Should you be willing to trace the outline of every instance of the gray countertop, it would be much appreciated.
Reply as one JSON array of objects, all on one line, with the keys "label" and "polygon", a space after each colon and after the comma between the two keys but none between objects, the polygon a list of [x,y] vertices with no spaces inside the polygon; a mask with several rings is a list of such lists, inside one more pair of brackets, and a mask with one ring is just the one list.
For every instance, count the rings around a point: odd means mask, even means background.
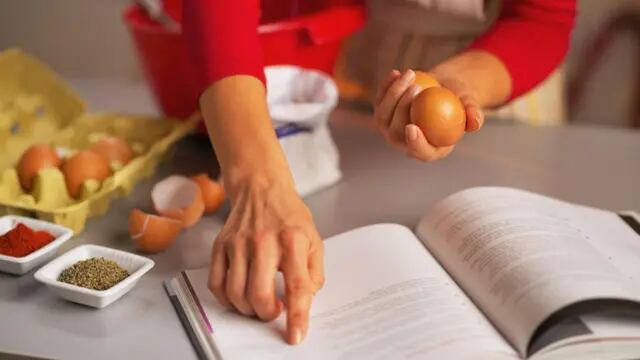
[{"label": "gray countertop", "polygon": [[[640,209],[640,132],[613,128],[578,126],[555,128],[537,128],[491,122],[479,133],[466,136],[454,153],[445,160],[436,163],[422,164],[392,150],[367,125],[367,114],[341,109],[332,116],[332,131],[339,148],[344,178],[340,183],[305,199],[314,214],[321,236],[326,237],[360,226],[380,222],[392,222],[414,227],[423,211],[436,201],[455,191],[473,186],[494,185],[518,187],[578,203],[614,210]],[[157,264],[128,295],[106,308],[97,310],[61,300],[33,279],[33,271],[20,277],[0,273],[0,359],[7,353],[67,359],[172,358],[195,358],[195,354],[162,287],[162,281],[183,269],[206,266],[213,236],[222,223],[220,215],[210,215],[181,235],[168,251],[151,257]],[[154,181],[171,173],[191,174],[197,171],[207,171],[213,174],[217,171],[207,138],[192,136],[180,142],[154,178],[140,183],[130,197],[114,201],[106,215],[89,221],[85,231],[64,245],[63,251],[83,243],[93,243],[133,251],[133,246],[127,234],[127,217],[131,207],[150,208],[149,192]],[[71,82],[89,101],[96,110],[119,110],[140,113],[156,112],[144,86],[89,79],[76,79]]]}]

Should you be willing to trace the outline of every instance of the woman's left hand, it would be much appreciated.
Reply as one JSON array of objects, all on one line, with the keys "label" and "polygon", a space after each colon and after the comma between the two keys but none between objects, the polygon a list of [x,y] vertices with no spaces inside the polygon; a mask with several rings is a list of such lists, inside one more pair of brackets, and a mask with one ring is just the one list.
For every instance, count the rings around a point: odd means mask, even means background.
[{"label": "woman's left hand", "polygon": [[[374,119],[377,127],[388,143],[411,156],[425,162],[438,160],[447,156],[453,150],[455,145],[443,147],[438,147],[430,144],[419,127],[410,122],[410,110],[411,104],[416,95],[422,90],[415,82],[415,74],[413,70],[408,70],[402,74],[394,69],[380,86],[375,100]],[[483,125],[484,117],[473,90],[461,79],[454,77],[435,74],[437,79],[443,87],[447,88],[457,95],[465,108],[466,118],[466,132],[478,131]]]}]

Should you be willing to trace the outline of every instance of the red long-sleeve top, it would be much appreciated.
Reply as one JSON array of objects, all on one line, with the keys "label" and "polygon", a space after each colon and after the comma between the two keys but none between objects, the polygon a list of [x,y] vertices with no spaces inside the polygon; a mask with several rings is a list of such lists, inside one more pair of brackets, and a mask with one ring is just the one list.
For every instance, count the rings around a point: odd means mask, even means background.
[{"label": "red long-sleeve top", "polygon": [[[546,78],[560,63],[568,50],[571,30],[574,24],[576,12],[576,0],[505,0],[499,17],[490,29],[471,44],[469,48],[489,51],[498,57],[510,73],[512,80],[512,91],[511,98],[515,98],[531,89]],[[195,64],[201,76],[203,90],[212,83],[227,76],[242,74],[254,76],[264,81],[263,57],[257,30],[260,18],[260,0],[184,0],[183,5],[184,29]]]}]

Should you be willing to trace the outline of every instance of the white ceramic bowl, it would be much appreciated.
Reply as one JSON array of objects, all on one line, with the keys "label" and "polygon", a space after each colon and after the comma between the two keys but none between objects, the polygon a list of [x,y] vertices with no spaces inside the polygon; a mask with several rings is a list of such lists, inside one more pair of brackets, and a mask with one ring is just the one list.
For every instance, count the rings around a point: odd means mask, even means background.
[{"label": "white ceramic bowl", "polygon": [[[131,290],[143,275],[153,267],[154,263],[151,259],[123,251],[95,245],[81,245],[65,253],[41,268],[34,275],[37,280],[45,284],[58,295],[66,300],[98,308],[102,308],[115,301]],[[94,257],[102,257],[114,261],[129,272],[129,276],[109,289],[103,290],[94,290],[61,282],[57,280],[62,271],[79,261],[88,259]]]},{"label": "white ceramic bowl", "polygon": [[37,231],[43,230],[48,232],[56,238],[53,241],[39,249],[23,257],[13,257],[0,254],[0,271],[20,275],[25,273],[45,262],[53,258],[56,254],[59,247],[65,242],[71,238],[73,234],[72,230],[63,226],[41,220],[18,216],[9,215],[0,217],[0,234],[4,234],[14,228],[18,223],[22,223],[27,226]]}]

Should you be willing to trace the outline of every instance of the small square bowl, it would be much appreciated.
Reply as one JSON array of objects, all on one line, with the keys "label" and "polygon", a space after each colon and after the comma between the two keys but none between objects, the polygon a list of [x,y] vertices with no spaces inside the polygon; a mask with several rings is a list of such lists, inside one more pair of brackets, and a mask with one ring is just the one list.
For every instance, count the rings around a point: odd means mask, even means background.
[{"label": "small square bowl", "polygon": [[58,249],[61,245],[72,237],[73,231],[66,227],[41,220],[25,217],[10,215],[0,217],[0,234],[5,234],[16,226],[21,223],[37,231],[45,230],[55,237],[53,241],[37,250],[23,257],[18,257],[8,256],[0,254],[0,271],[21,275],[46,262],[53,258],[56,254]]},{"label": "small square bowl", "polygon": [[[144,274],[153,267],[154,263],[151,259],[123,251],[95,245],[81,245],[67,252],[44,266],[34,274],[36,280],[45,284],[58,295],[67,300],[97,308],[102,308],[112,303],[131,290]],[[94,257],[102,257],[114,261],[129,272],[129,276],[112,287],[105,290],[95,290],[65,283],[57,280],[62,271],[79,261]]]}]

